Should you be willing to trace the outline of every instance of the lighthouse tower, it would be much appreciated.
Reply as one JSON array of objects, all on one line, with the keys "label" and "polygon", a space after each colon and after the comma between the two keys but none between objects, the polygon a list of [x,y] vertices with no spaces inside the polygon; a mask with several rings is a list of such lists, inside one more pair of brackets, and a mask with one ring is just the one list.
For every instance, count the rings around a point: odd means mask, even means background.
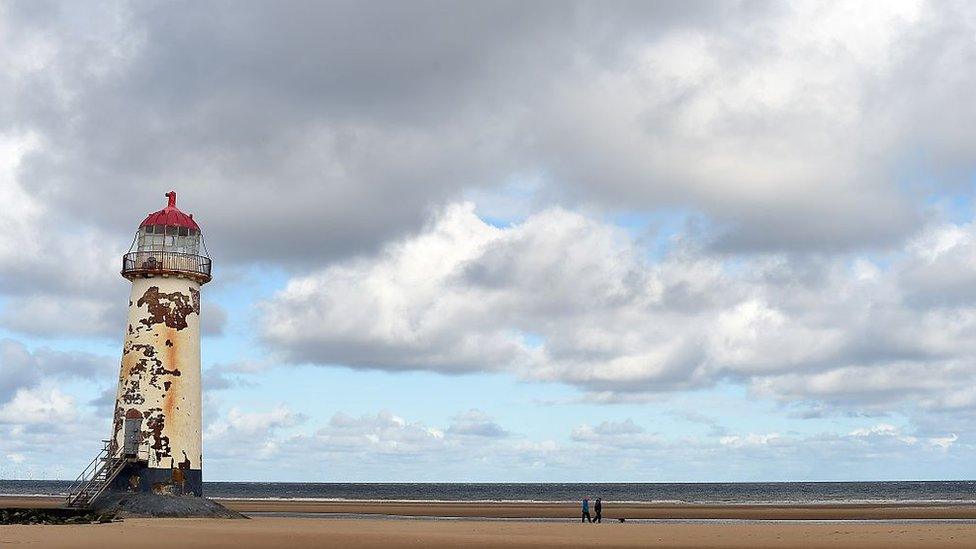
[{"label": "lighthouse tower", "polygon": [[107,482],[109,491],[202,496],[201,379],[200,350],[200,287],[211,280],[211,265],[199,226],[193,218],[176,207],[176,192],[170,191],[166,208],[149,215],[140,224],[130,251],[123,256],[122,276],[132,282],[111,437],[106,447],[107,454],[118,463],[118,472]]}]

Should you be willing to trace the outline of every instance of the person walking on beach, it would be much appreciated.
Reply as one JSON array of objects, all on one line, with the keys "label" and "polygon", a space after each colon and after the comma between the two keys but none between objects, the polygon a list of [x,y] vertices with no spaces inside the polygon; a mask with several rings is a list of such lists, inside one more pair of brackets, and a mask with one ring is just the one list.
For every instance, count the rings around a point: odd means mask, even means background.
[{"label": "person walking on beach", "polygon": [[595,502],[594,508],[595,514],[594,522],[598,523],[602,523],[602,501],[600,497],[598,497]]},{"label": "person walking on beach", "polygon": [[583,498],[582,503],[582,517],[581,522],[592,522],[589,510],[589,502],[588,498]]}]

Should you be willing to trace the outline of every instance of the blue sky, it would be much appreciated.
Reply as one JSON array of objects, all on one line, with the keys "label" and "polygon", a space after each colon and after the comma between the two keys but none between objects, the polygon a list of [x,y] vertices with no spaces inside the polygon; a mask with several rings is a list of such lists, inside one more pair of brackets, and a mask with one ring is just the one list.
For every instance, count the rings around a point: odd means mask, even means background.
[{"label": "blue sky", "polygon": [[11,2],[0,7],[0,307],[0,478],[74,478],[108,433],[128,288],[117,267],[139,223],[172,188],[202,227],[214,262],[214,280],[204,288],[203,335],[205,479],[212,480],[363,481],[703,481],[973,478],[976,453],[976,231],[973,224],[976,110],[970,100],[976,15],[970,5],[939,2],[634,5],[566,2],[406,5],[334,2],[261,4],[105,2],[84,10],[63,2]]}]

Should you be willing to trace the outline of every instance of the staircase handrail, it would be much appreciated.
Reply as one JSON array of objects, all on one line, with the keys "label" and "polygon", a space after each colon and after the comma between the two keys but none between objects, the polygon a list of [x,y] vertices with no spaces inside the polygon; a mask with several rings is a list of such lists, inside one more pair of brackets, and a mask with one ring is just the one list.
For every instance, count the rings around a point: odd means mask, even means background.
[{"label": "staircase handrail", "polygon": [[104,480],[95,492],[88,494],[87,503],[93,502],[104,492],[119,473],[127,464],[127,460],[123,459],[119,459],[112,465],[114,465],[106,474]]},{"label": "staircase handrail", "polygon": [[67,507],[76,507],[88,505],[103,493],[129,462],[149,462],[149,448],[139,448],[134,455],[124,455],[121,448],[116,445],[113,440],[105,440],[102,449],[69,487],[66,502]]},{"label": "staircase handrail", "polygon": [[84,485],[90,481],[90,477],[94,477],[100,467],[95,466],[107,457],[108,446],[105,445],[69,487],[68,490],[68,500]]}]

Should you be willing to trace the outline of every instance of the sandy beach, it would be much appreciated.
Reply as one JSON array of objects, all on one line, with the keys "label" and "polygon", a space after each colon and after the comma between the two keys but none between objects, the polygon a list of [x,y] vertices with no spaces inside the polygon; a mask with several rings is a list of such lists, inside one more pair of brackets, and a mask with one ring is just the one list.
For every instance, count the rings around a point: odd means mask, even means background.
[{"label": "sandy beach", "polygon": [[0,544],[54,549],[82,547],[119,548],[127,547],[154,548],[190,547],[238,549],[280,547],[300,548],[313,547],[380,548],[527,547],[531,548],[590,547],[774,548],[783,547],[834,548],[847,547],[870,548],[948,548],[976,546],[976,525],[945,523],[799,523],[795,522],[667,524],[605,523],[601,525],[518,521],[268,518],[261,517],[248,520],[188,519],[129,519],[120,523],[80,526],[0,526]]},{"label": "sandy beach", "polygon": [[[976,547],[976,505],[825,505],[811,506],[607,504],[602,525],[577,524],[575,504],[359,502],[280,500],[221,500],[226,506],[250,515],[252,520],[184,519],[130,519],[108,525],[0,526],[0,544],[39,547],[130,547],[136,538],[140,547],[170,547],[177,538],[181,547],[233,548],[331,546],[357,548],[390,547],[561,547],[567,546],[745,548],[790,547]],[[0,507],[52,507],[61,504],[58,498],[22,497],[0,497]],[[632,519],[680,519],[673,522],[636,522]],[[624,516],[632,521],[620,524],[615,518]],[[562,519],[566,521],[533,521],[532,519]],[[394,517],[421,517],[397,521]],[[459,517],[440,521],[433,517]]]}]

